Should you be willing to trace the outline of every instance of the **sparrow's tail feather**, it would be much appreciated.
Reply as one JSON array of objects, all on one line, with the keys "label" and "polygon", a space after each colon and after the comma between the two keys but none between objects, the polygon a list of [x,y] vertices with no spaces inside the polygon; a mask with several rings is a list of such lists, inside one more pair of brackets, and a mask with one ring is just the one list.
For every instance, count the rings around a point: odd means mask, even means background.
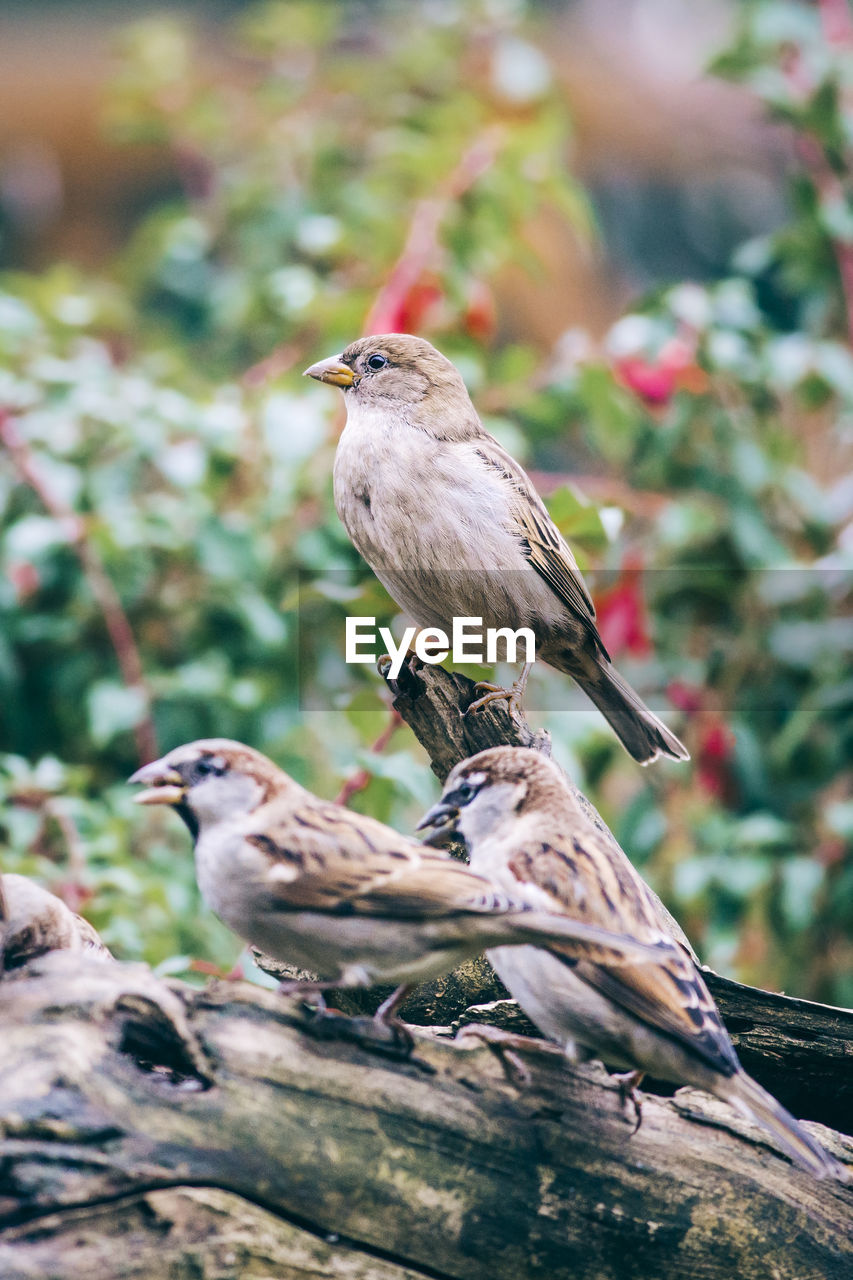
[{"label": "sparrow's tail feather", "polygon": [[832,1177],[841,1182],[850,1182],[850,1176],[846,1168],[837,1161],[814,1139],[805,1130],[792,1115],[755,1081],[741,1070],[733,1076],[721,1081],[717,1093],[744,1115],[766,1128],[789,1158],[816,1178]]},{"label": "sparrow's tail feather", "polygon": [[677,737],[650,710],[610,663],[599,661],[593,674],[569,671],[608,721],[630,755],[644,766],[663,755],[680,760],[689,760],[689,753]]}]

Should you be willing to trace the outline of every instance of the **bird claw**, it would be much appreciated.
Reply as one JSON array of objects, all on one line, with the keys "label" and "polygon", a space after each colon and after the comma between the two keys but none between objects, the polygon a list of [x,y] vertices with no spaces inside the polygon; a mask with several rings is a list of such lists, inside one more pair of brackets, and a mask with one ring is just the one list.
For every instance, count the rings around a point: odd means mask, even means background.
[{"label": "bird claw", "polygon": [[390,1031],[393,1037],[392,1042],[403,1057],[410,1057],[415,1047],[415,1038],[410,1028],[403,1020],[398,1018],[382,1019],[374,1016],[372,1022],[375,1029],[381,1029],[381,1034]]},{"label": "bird claw", "polygon": [[483,691],[480,697],[474,699],[466,708],[465,715],[478,711],[496,701],[506,701],[510,717],[516,721],[522,718],[522,703],[531,664],[526,663],[519,677],[509,689],[488,681],[477,682],[475,686],[475,693]]},{"label": "bird claw", "polygon": [[623,1109],[630,1102],[634,1109],[635,1121],[630,1136],[634,1136],[639,1130],[642,1122],[642,1097],[638,1087],[643,1078],[645,1073],[639,1070],[633,1070],[622,1073],[614,1073],[613,1079],[617,1085]]},{"label": "bird claw", "polygon": [[347,1015],[337,1010],[328,1008],[321,994],[317,1006],[306,1006],[306,1011],[311,1014],[308,1026],[312,1035],[322,1039],[339,1039],[358,1044],[362,1047],[402,1060],[411,1059],[415,1046],[415,1037],[407,1025],[400,1018],[375,1016]]},{"label": "bird claw", "polygon": [[291,979],[281,980],[276,989],[279,994],[287,996],[299,996],[305,999],[312,998],[317,1002],[314,1006],[318,1012],[325,1012],[326,1008],[324,992],[328,990],[334,989],[333,984],[313,982],[309,980]]},{"label": "bird claw", "polygon": [[454,1039],[461,1044],[467,1035],[484,1042],[498,1057],[508,1080],[520,1087],[530,1086],[532,1075],[519,1056],[519,1051],[536,1054],[564,1058],[564,1054],[558,1046],[526,1036],[518,1035],[487,1024],[472,1023],[461,1028]]},{"label": "bird claw", "polygon": [[[391,655],[387,653],[382,653],[376,661],[376,669],[383,679],[390,680],[390,669],[394,664],[394,660]],[[412,666],[416,663],[421,666],[423,665],[414,648],[409,647],[406,652],[403,662],[403,667],[408,667]]]},{"label": "bird claw", "polygon": [[509,713],[513,718],[519,715],[522,700],[515,691],[514,687],[508,690],[498,685],[488,682],[478,682],[475,686],[475,692],[484,691],[481,695],[471,702],[465,710],[466,715],[476,712],[496,701],[506,701]]}]

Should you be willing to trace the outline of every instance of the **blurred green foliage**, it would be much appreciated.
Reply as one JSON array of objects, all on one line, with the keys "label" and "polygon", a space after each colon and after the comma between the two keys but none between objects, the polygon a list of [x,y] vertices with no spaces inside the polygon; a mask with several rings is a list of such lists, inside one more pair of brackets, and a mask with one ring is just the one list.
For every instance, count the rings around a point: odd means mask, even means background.
[{"label": "blurred green foliage", "polygon": [[[185,973],[193,960],[229,968],[240,947],[198,902],[187,835],[172,814],[136,810],[124,782],[155,735],[160,750],[199,736],[234,736],[263,749],[318,793],[330,796],[364,767],[370,775],[351,803],[409,831],[437,785],[407,728],[397,728],[381,751],[369,750],[389,721],[380,679],[368,669],[345,669],[339,637],[346,612],[393,618],[394,608],[348,543],[332,507],[330,471],[342,406],[335,392],[299,380],[299,370],[369,327],[422,331],[459,363],[489,427],[532,468],[559,473],[549,503],[597,590],[602,628],[625,673],[684,734],[694,762],[639,771],[582,699],[568,706],[565,677],[536,671],[529,712],[552,729],[556,755],[596,803],[709,962],[744,979],[835,1002],[853,1003],[853,801],[850,797],[853,489],[838,460],[850,457],[853,375],[845,275],[852,246],[850,48],[827,41],[816,9],[773,1],[746,6],[740,32],[716,69],[749,85],[788,123],[801,147],[788,227],[739,251],[729,280],[674,285],[619,321],[598,351],[566,341],[551,353],[504,342],[491,290],[506,262],[525,262],[537,290],[549,283],[525,236],[532,217],[546,207],[575,235],[591,230],[584,194],[565,169],[570,126],[538,22],[520,4],[318,5],[277,1],[252,8],[224,46],[202,57],[199,34],[168,18],[129,29],[107,115],[112,130],[171,148],[184,191],[148,215],[107,278],[83,278],[61,265],[41,277],[7,276],[0,292],[0,785],[4,868],[38,876],[90,917],[114,951]],[[601,511],[564,478],[596,460]]]}]

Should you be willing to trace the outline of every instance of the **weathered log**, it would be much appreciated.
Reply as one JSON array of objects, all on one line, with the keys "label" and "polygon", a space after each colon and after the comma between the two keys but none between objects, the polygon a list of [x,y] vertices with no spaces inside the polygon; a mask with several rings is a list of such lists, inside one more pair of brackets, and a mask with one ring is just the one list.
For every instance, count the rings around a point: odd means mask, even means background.
[{"label": "weathered log", "polygon": [[[819,1121],[847,1133],[853,1133],[853,1010],[841,1009],[760,990],[735,982],[705,968],[703,974],[722,1014],[744,1067],[798,1117]],[[402,1006],[405,1020],[417,1026],[446,1026],[457,1031],[467,1023],[482,1022],[532,1037],[538,1033],[506,991],[484,957],[480,958],[433,982],[422,984]],[[372,1013],[391,988],[337,993],[328,1000],[344,1013]],[[290,977],[287,967],[262,956],[261,967],[275,976]],[[673,1090],[671,1085],[645,1078],[643,1090],[670,1095]]]},{"label": "weathered log", "polygon": [[[570,1068],[562,1060],[530,1058],[532,1082],[523,1089],[510,1082],[490,1049],[419,1038],[412,1061],[396,1061],[365,1046],[321,1037],[295,1001],[243,984],[218,984],[202,992],[156,980],[142,966],[100,965],[57,953],[0,986],[0,1274],[7,1280],[43,1277],[152,1280],[188,1276],[300,1278],[323,1276],[370,1280],[464,1277],[468,1280],[584,1280],[683,1280],[683,1276],[841,1280],[853,1269],[852,1190],[830,1181],[816,1182],[771,1149],[765,1136],[721,1104],[695,1091],[645,1101],[643,1127],[634,1135],[616,1087],[598,1067]],[[853,1142],[815,1126],[816,1134],[837,1156],[853,1160]]]},{"label": "weathered log", "polygon": [[[417,995],[405,1012],[415,1022],[450,1024],[421,1031],[409,1062],[388,1039],[361,1043],[370,1020],[313,1020],[297,1001],[244,984],[217,984],[203,991],[157,980],[143,966],[105,965],[61,953],[36,960],[0,983],[0,1276],[5,1280],[179,1280],[185,1277],[369,1280],[681,1280],[682,1276],[838,1280],[853,1272],[853,1188],[811,1179],[774,1150],[768,1136],[698,1090],[645,1098],[641,1130],[634,1136],[615,1083],[596,1064],[573,1069],[557,1055],[525,1057],[531,1082],[520,1088],[488,1047],[448,1037],[473,1019],[528,1029],[484,962],[473,963]],[[846,1127],[850,1118],[853,1014],[758,991],[707,974],[747,1067],[799,1115]],[[464,677],[410,664],[393,690],[397,705],[430,752],[439,777],[465,755],[504,741],[547,748],[547,737],[513,721],[499,703],[472,717],[461,716],[472,692]],[[817,1136],[839,1159],[853,1162],[853,1139],[816,1126]],[[373,1007],[347,993],[351,1010]]]}]

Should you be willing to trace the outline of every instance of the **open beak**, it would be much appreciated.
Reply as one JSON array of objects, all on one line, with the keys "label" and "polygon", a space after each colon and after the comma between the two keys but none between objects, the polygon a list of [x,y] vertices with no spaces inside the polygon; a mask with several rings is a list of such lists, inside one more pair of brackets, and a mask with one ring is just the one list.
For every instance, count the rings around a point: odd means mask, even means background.
[{"label": "open beak", "polygon": [[340,355],[336,355],[314,364],[304,371],[303,376],[309,376],[319,381],[331,384],[346,389],[355,385],[359,380],[350,366],[343,363]]},{"label": "open beak", "polygon": [[418,825],[416,830],[421,831],[429,827],[435,828],[428,835],[423,838],[423,843],[435,847],[441,847],[448,842],[449,838],[455,835],[459,812],[457,808],[440,799],[426,814]]},{"label": "open beak", "polygon": [[160,804],[178,805],[183,799],[186,791],[186,786],[180,774],[161,759],[146,765],[135,772],[127,781],[132,784],[146,784],[148,788],[134,797],[135,802],[143,805]]}]

